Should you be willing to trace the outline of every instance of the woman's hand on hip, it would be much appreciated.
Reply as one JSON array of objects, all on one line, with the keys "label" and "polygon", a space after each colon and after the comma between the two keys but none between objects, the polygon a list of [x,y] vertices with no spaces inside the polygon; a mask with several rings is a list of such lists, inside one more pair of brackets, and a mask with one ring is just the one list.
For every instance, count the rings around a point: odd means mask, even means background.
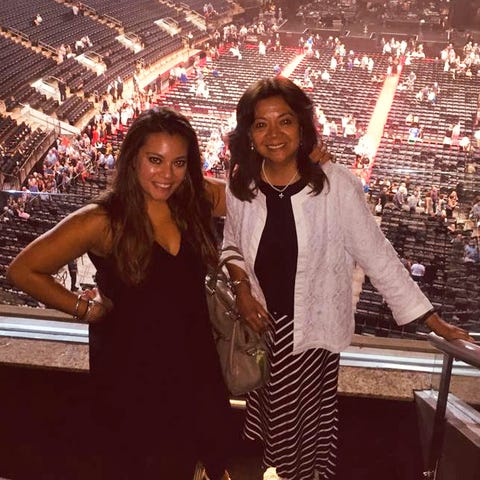
[{"label": "woman's hand on hip", "polygon": [[89,323],[94,323],[103,319],[108,312],[113,309],[113,302],[107,297],[97,288],[93,288],[91,289],[87,289],[83,291],[82,296],[85,300],[91,300],[94,302],[92,307],[88,313],[88,318],[84,319]]}]

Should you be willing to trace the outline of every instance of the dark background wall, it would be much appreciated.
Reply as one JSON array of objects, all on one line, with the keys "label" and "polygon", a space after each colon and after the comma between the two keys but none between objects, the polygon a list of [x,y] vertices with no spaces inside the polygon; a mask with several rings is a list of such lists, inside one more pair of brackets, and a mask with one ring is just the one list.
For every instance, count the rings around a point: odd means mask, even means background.
[{"label": "dark background wall", "polygon": [[[97,429],[89,414],[89,374],[7,366],[0,366],[0,476],[13,480],[104,480],[99,473],[98,460],[102,452],[92,448],[93,440],[97,434]],[[413,480],[421,477],[421,453],[414,402],[405,402],[340,396],[340,443],[338,480],[373,480],[382,478],[392,480]],[[236,411],[237,431],[233,433],[239,440],[234,451],[230,471],[234,480],[258,480],[261,476],[261,449],[257,446],[239,438],[245,411]]]}]

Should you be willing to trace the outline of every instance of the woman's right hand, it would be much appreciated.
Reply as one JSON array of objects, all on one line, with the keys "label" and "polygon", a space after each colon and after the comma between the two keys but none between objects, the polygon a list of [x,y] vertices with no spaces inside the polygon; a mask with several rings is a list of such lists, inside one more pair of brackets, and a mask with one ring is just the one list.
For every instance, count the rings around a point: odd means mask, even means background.
[{"label": "woman's right hand", "polygon": [[239,313],[245,322],[256,332],[260,334],[267,330],[270,322],[268,313],[262,305],[254,298],[249,289],[245,289],[237,292],[236,297],[236,304]]},{"label": "woman's right hand", "polygon": [[309,156],[310,160],[315,164],[319,164],[321,165],[330,161],[335,161],[334,157],[328,150],[326,143],[320,140],[315,146]]}]

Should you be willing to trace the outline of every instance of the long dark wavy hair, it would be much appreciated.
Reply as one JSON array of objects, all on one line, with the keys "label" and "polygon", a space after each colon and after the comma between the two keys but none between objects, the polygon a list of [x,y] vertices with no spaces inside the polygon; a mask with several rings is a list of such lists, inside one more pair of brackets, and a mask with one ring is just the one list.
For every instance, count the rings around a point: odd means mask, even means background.
[{"label": "long dark wavy hair", "polygon": [[273,78],[260,79],[246,90],[238,102],[236,112],[237,126],[229,135],[229,146],[231,154],[230,179],[230,188],[233,194],[242,201],[251,201],[256,193],[258,182],[260,182],[262,158],[256,151],[251,148],[250,132],[255,116],[255,108],[258,101],[272,97],[281,96],[290,107],[298,118],[300,130],[300,143],[297,155],[298,170],[301,178],[309,184],[314,194],[319,194],[322,190],[327,179],[320,165],[315,164],[310,160],[309,155],[317,143],[317,134],[314,121],[314,114],[312,101],[295,83],[284,77],[277,76]]},{"label": "long dark wavy hair", "polygon": [[206,265],[214,265],[217,260],[217,250],[212,221],[212,206],[206,194],[201,166],[201,156],[196,133],[185,116],[169,108],[155,107],[140,114],[130,127],[122,145],[116,165],[116,174],[111,190],[95,202],[105,208],[110,218],[112,237],[112,248],[111,253],[118,272],[125,281],[132,285],[139,284],[145,277],[151,258],[151,248],[154,241],[153,228],[147,214],[145,198],[135,170],[135,163],[139,150],[151,134],[162,132],[179,135],[187,141],[188,145],[187,171],[184,181],[170,197],[167,202],[174,218],[183,236],[187,239]]}]

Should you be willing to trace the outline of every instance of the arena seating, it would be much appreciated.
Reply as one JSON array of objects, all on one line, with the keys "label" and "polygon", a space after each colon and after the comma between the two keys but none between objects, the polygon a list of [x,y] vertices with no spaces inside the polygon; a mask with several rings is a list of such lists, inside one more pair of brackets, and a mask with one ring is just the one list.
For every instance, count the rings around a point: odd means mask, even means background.
[{"label": "arena seating", "polygon": [[[99,170],[96,174],[89,175],[84,185],[79,178],[71,185],[68,195],[52,194],[44,194],[32,195],[28,200],[28,211],[31,217],[26,220],[16,216],[10,217],[6,220],[5,214],[0,215],[0,302],[7,304],[39,306],[37,302],[27,295],[13,288],[5,279],[6,268],[20,250],[37,237],[53,227],[68,214],[76,210],[105,190],[107,173],[103,170]],[[6,204],[9,195],[17,196],[22,194],[16,193],[0,192],[0,200],[2,207]]]},{"label": "arena seating", "polygon": [[[412,186],[419,186],[424,191],[435,183],[444,194],[460,185],[464,202],[468,203],[480,189],[480,178],[467,172],[466,165],[471,162],[480,167],[478,154],[471,155],[456,148],[444,149],[442,143],[444,131],[452,122],[461,121],[462,131],[471,136],[473,127],[472,119],[477,107],[475,100],[480,84],[478,79],[453,79],[443,72],[443,65],[431,60],[414,60],[412,64],[404,68],[400,82],[413,70],[417,77],[414,91],[398,91],[388,118],[388,129],[395,131],[395,138],[385,135],[380,145],[372,172],[372,180],[383,178],[399,183],[410,177]],[[71,90],[84,91],[86,98],[93,93],[102,93],[111,79],[119,75],[126,79],[133,74],[136,62],[153,63],[181,46],[184,33],[191,31],[195,38],[201,38],[202,32],[187,21],[185,5],[176,8],[149,0],[143,0],[134,6],[127,0],[109,3],[98,0],[89,0],[88,5],[99,18],[112,17],[142,40],[145,48],[136,54],[110,41],[113,27],[89,18],[87,22],[95,24],[88,34],[92,40],[96,33],[99,47],[110,59],[115,58],[105,74],[97,77],[70,58],[59,64],[44,66],[45,70],[54,77],[66,79]],[[449,224],[419,213],[415,214],[386,208],[382,221],[382,228],[399,253],[418,259],[428,266],[437,266],[434,278],[421,286],[447,319],[462,326],[478,325],[480,275],[477,266],[464,264],[463,259],[454,255],[453,234],[447,228]],[[195,94],[196,79],[191,77],[184,83],[180,82],[159,97],[157,102],[179,109],[189,117],[198,134],[201,144],[206,145],[213,130],[225,130],[240,95],[257,78],[273,76],[273,65],[288,65],[299,53],[297,49],[285,47],[282,51],[269,51],[266,56],[259,55],[256,45],[247,45],[241,50],[243,58],[239,61],[227,48],[218,59],[208,63],[204,73],[209,92],[207,98]],[[354,52],[359,58],[365,53],[376,62],[372,73],[357,67],[341,69],[331,73],[330,83],[318,81],[309,93],[316,105],[320,106],[329,120],[336,120],[340,133],[334,138],[324,138],[340,163],[352,166],[355,159],[354,151],[358,138],[344,138],[340,128],[342,116],[353,114],[363,132],[371,117],[382,84],[372,81],[373,76],[383,76],[387,70],[387,58],[373,48]],[[47,229],[61,217],[98,194],[106,185],[106,178],[89,178],[84,185],[79,182],[70,188],[70,195],[60,196],[52,195],[32,205],[31,217],[28,221],[18,218],[0,225],[5,238],[0,251],[3,265],[7,264],[18,249],[32,238]],[[357,332],[369,335],[413,337],[424,328],[415,324],[402,327],[396,326],[381,296],[366,278],[357,308],[356,321]],[[307,66],[313,71],[329,70],[332,47],[321,46],[319,58],[304,57],[290,76],[300,83]],[[57,116],[73,123],[93,105],[75,94],[57,108]],[[415,100],[415,92],[423,86],[438,82],[441,92],[435,105]],[[409,143],[405,117],[410,113],[417,115],[424,130],[423,140]],[[181,35],[170,36],[156,26],[152,27],[152,20],[162,15],[174,18],[182,28]],[[14,53],[30,51],[8,39],[0,39]],[[32,94],[30,88],[20,84],[14,86],[24,97]],[[118,150],[122,137],[109,137],[108,141]],[[46,18],[42,38],[57,38],[50,36]],[[15,301],[14,291],[5,285],[10,302]],[[19,295],[20,303],[29,304],[32,300]],[[36,99],[43,108],[50,108],[44,99]],[[461,233],[466,239],[472,233],[465,227]],[[375,186],[370,193],[374,198],[379,194]],[[198,10],[200,5],[191,4],[190,8]],[[218,76],[211,75],[214,68],[219,72]]]},{"label": "arena seating", "polygon": [[[181,7],[173,7],[165,3],[160,3],[153,0],[143,0],[134,4],[126,0],[109,3],[98,0],[89,0],[86,4],[96,10],[99,14],[113,18],[120,22],[125,32],[132,32],[141,39],[144,49],[133,56],[135,62],[141,61],[147,66],[156,62],[165,56],[183,47],[183,38],[191,31],[195,39],[205,36],[197,27],[190,23],[185,23],[185,13]],[[163,18],[171,18],[182,24],[182,33],[172,36],[152,22]]]},{"label": "arena seating", "polygon": [[3,176],[7,178],[15,174],[22,167],[25,162],[47,135],[45,132],[38,128],[33,131],[30,126],[23,122],[19,124],[9,116],[5,117],[0,114],[0,148],[1,152],[0,161],[0,171]]},{"label": "arena seating", "polygon": [[184,84],[180,83],[175,89],[168,93],[162,102],[166,102],[173,106],[181,109],[184,105],[190,105],[193,112],[203,112],[207,113],[209,109],[216,108],[221,112],[229,112],[233,111],[240,96],[247,87],[259,78],[273,76],[273,65],[278,64],[285,67],[297,53],[295,49],[287,49],[277,52],[272,52],[266,57],[259,55],[255,48],[247,48],[241,51],[243,59],[239,60],[227,51],[216,61],[212,62],[209,68],[218,70],[219,76],[215,77],[209,73],[207,81],[209,92],[209,97],[205,98],[195,95],[195,81],[191,80]]},{"label": "arena seating", "polygon": [[56,64],[53,59],[46,58],[8,39],[0,36],[0,73],[2,80],[0,83],[0,98],[10,101],[11,110],[19,103],[32,103],[34,89],[28,83],[47,74],[48,70]]},{"label": "arena seating", "polygon": [[295,70],[292,77],[301,82],[306,68],[310,67],[311,71],[320,72],[327,70],[332,74],[329,82],[318,80],[313,90],[309,93],[316,105],[320,106],[329,120],[335,120],[337,124],[341,125],[341,117],[345,114],[352,114],[363,127],[367,125],[376,103],[381,84],[372,82],[372,75],[380,76],[385,74],[387,70],[387,58],[377,52],[363,51],[355,52],[355,56],[360,59],[365,53],[374,59],[374,67],[372,73],[355,66],[351,70],[338,68],[335,72],[330,71],[330,62],[332,55],[332,48],[323,47],[319,50],[321,58],[305,57]]},{"label": "arena seating", "polygon": [[304,57],[291,76],[299,82],[302,82],[305,69],[310,68],[311,73],[316,72],[320,73],[326,69],[331,73],[331,79],[329,83],[318,79],[314,84],[314,89],[307,92],[314,102],[315,106],[321,107],[328,121],[334,120],[339,128],[337,137],[324,139],[335,156],[338,162],[351,167],[355,162],[354,148],[358,142],[358,138],[351,139],[342,136],[341,121],[342,116],[350,114],[355,117],[358,130],[365,130],[373,111],[382,84],[371,81],[373,75],[380,76],[387,71],[387,59],[375,51],[357,51],[354,55],[360,58],[365,54],[374,59],[374,68],[372,73],[355,66],[352,70],[339,68],[334,72],[330,72],[330,62],[332,55],[332,49],[324,46],[319,49],[320,58],[310,57]]},{"label": "arena seating", "polygon": [[[460,251],[455,252],[454,234],[447,229],[445,222],[434,217],[427,217],[422,214],[411,214],[405,211],[386,208],[382,218],[382,229],[397,251],[407,258],[420,261],[429,268],[433,266],[433,275],[420,285],[434,305],[445,319],[452,323],[472,331],[478,331],[480,323],[480,265],[463,262],[463,243],[460,243]],[[402,336],[410,337],[417,332],[428,332],[424,326],[414,324],[403,327],[396,326],[390,311],[385,305],[381,296],[367,279],[363,287],[357,307],[356,320],[356,332],[391,337]],[[460,234],[468,238],[471,232],[460,232]]]},{"label": "arena seating", "polygon": [[[183,38],[191,32],[195,41],[205,37],[205,33],[186,19],[186,10],[150,0],[132,6],[131,2],[115,2],[110,5],[94,0],[85,4],[95,15],[73,15],[71,6],[49,0],[23,1],[7,0],[0,13],[0,28],[14,38],[0,37],[0,56],[3,80],[0,89],[0,99],[4,100],[9,111],[21,104],[27,103],[33,108],[39,109],[50,115],[57,112],[58,104],[39,93],[28,84],[41,77],[51,77],[63,80],[71,92],[83,91],[85,97],[84,104],[78,110],[88,111],[90,107],[87,99],[93,95],[103,95],[111,81],[119,76],[125,81],[132,76],[138,62],[147,67],[163,57],[183,47]],[[91,48],[108,67],[102,76],[78,63],[73,57],[68,57],[60,64],[27,46],[47,46],[54,52],[62,45],[70,45],[75,54],[74,43],[87,35],[93,44]],[[143,42],[143,49],[135,54],[115,39],[123,31],[137,36]],[[172,36],[152,23],[161,17],[170,17],[178,22],[182,33]],[[44,21],[39,25],[33,25],[33,19],[38,12]],[[106,15],[119,21],[119,25],[106,24]],[[60,108],[59,118],[69,109],[68,105]],[[79,117],[75,115],[65,119],[76,122]],[[18,43],[13,39],[23,39],[23,43]]]},{"label": "arena seating", "polygon": [[[460,121],[462,126],[462,132],[470,136],[472,132],[472,123],[477,107],[476,98],[480,90],[480,78],[469,78],[459,76],[454,80],[451,74],[443,71],[444,67],[442,62],[429,59],[415,59],[410,66],[405,66],[401,78],[407,77],[413,71],[416,76],[414,90],[399,91],[391,110],[388,122],[396,128],[406,139],[408,135],[408,127],[404,122],[409,113],[419,118],[420,125],[424,127],[424,137],[434,140],[441,144],[445,133],[449,125]],[[439,84],[440,92],[435,103],[431,103],[426,100],[420,101],[415,98],[416,93],[425,86],[432,86],[435,81]]]},{"label": "arena seating", "polygon": [[247,48],[242,52],[243,58],[239,60],[227,51],[217,60],[208,65],[210,70],[217,69],[220,75],[216,77],[208,73],[206,79],[209,90],[209,98],[204,98],[195,94],[195,79],[191,78],[187,83],[180,83],[159,98],[159,103],[178,109],[191,118],[192,124],[196,129],[200,142],[205,145],[213,128],[222,128],[234,110],[238,99],[245,89],[258,78],[271,76],[274,64],[287,65],[298,52],[294,49],[286,49],[280,52],[270,52],[267,58],[258,54],[256,48]]},{"label": "arena seating", "polygon": [[[63,43],[72,45],[87,34],[95,46],[101,48],[108,42],[113,42],[115,35],[114,31],[84,15],[73,16],[71,7],[64,4],[48,0],[37,0],[33,2],[28,0],[5,0],[0,18],[1,25],[13,28],[27,35],[31,42],[35,44],[42,42],[57,49]],[[33,19],[38,12],[44,21],[39,25],[33,25]]]},{"label": "arena seating", "polygon": [[60,120],[64,120],[68,122],[73,125],[83,116],[88,112],[93,110],[94,104],[88,101],[84,101],[81,97],[75,95],[71,95],[57,110],[57,116]]},{"label": "arena seating", "polygon": [[215,12],[220,15],[228,11],[229,7],[228,2],[220,0],[215,0],[207,2],[203,0],[188,0],[183,3],[188,5],[192,10],[202,15],[203,15],[204,11],[204,4],[211,4]]}]

